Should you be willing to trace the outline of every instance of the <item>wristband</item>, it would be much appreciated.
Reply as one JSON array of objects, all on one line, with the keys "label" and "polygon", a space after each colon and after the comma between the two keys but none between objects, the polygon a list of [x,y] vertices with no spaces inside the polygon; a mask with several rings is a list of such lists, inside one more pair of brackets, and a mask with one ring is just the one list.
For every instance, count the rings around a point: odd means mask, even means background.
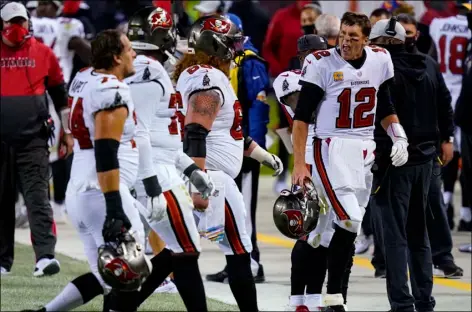
[{"label": "wristband", "polygon": [[387,129],[387,133],[391,139],[394,143],[399,140],[403,140],[407,141],[408,140],[405,132],[401,124],[397,123],[391,123]]},{"label": "wristband", "polygon": [[195,170],[200,170],[200,168],[194,163],[192,164],[186,168],[183,172],[188,178],[190,178],[192,174]]},{"label": "wristband", "polygon": [[250,157],[256,160],[261,163],[262,163],[265,161],[270,163],[271,161],[271,154],[258,145],[257,145],[251,153],[249,157]]},{"label": "wristband", "polygon": [[106,205],[106,212],[108,216],[115,216],[118,214],[124,214],[122,203],[121,195],[120,195],[119,191],[112,191],[104,193],[104,194]]},{"label": "wristband", "polygon": [[61,122],[63,129],[66,134],[70,134],[71,132],[70,128],[69,127],[69,122],[70,108],[66,108],[60,111]]},{"label": "wristband", "polygon": [[157,197],[162,193],[162,189],[159,183],[156,175],[149,177],[142,180],[147,196],[152,197]]}]

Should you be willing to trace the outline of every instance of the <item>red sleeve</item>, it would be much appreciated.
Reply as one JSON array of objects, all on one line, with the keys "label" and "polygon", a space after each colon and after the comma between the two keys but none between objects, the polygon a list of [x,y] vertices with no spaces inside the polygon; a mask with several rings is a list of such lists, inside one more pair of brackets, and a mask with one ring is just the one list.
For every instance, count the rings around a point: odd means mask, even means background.
[{"label": "red sleeve", "polygon": [[266,36],[264,41],[262,50],[262,54],[264,58],[269,64],[269,71],[271,76],[275,77],[283,71],[282,66],[278,60],[278,56],[274,54],[274,50],[278,51],[280,47],[280,39],[281,33],[278,24],[282,22],[278,20],[280,20],[283,12],[278,10],[273,17],[269,25]]},{"label": "red sleeve", "polygon": [[53,52],[49,47],[45,46],[46,47],[45,51],[47,54],[47,59],[49,60],[48,73],[47,78],[48,76],[47,84],[47,88],[56,86],[64,83],[63,73],[57,58]]}]

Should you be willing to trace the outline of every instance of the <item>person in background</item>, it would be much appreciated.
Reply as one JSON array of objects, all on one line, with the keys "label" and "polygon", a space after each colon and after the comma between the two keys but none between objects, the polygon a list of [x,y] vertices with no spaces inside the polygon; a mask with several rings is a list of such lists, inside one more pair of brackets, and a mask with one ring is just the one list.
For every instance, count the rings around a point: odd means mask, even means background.
[{"label": "person in background", "polygon": [[227,1],[221,0],[211,0],[207,1],[200,1],[200,3],[194,6],[194,10],[198,12],[198,18],[211,15],[215,15],[216,14],[221,15],[225,14],[226,11],[227,13]]},{"label": "person in background", "polygon": [[[430,25],[429,31],[436,50],[440,56],[438,62],[446,84],[452,96],[452,108],[454,109],[461,90],[463,72],[462,61],[465,57],[468,40],[471,38],[471,31],[467,28],[468,24],[466,16],[469,10],[463,5],[467,0],[459,0],[455,2],[458,11],[457,15],[444,18],[437,18],[432,21]],[[453,196],[455,184],[457,180],[459,168],[460,148],[460,128],[456,126],[454,142],[454,157],[450,164],[443,168],[444,194],[444,198],[448,211],[449,219],[454,219]],[[462,206],[460,210],[460,221],[458,227],[458,231],[472,231],[472,221],[471,204],[466,196],[462,196]],[[463,188],[463,178],[460,178],[461,185]],[[462,191],[462,195],[466,192]]]},{"label": "person in background", "polygon": [[377,21],[384,19],[389,19],[392,15],[392,13],[388,10],[385,8],[378,8],[374,10],[373,10],[370,15],[370,21],[372,26],[374,26]]},{"label": "person in background", "polygon": [[3,213],[0,223],[0,267],[2,275],[10,272],[13,263],[14,253],[15,211],[14,192],[19,182],[28,211],[32,243],[36,258],[36,265],[32,276],[36,277],[55,274],[60,271],[60,264],[55,258],[56,228],[53,218],[53,213],[48,196],[49,164],[48,141],[51,134],[52,123],[46,103],[46,90],[49,94],[66,132],[63,138],[69,156],[72,151],[73,140],[68,127],[68,118],[70,110],[67,105],[67,93],[62,72],[56,57],[50,48],[36,40],[32,35],[32,27],[27,9],[21,3],[11,2],[1,7],[1,30],[2,38],[0,46],[2,60],[1,77],[9,77],[1,80],[1,100],[0,121],[1,145],[0,170],[1,174],[0,203]]},{"label": "person in background", "polygon": [[[468,196],[469,202],[472,202],[472,125],[470,121],[472,120],[472,88],[469,87],[472,85],[472,38],[469,38],[466,50],[466,54],[463,63],[463,79],[461,92],[456,107],[454,119],[456,124],[461,128],[461,141],[462,163],[462,167],[465,183],[465,187],[463,190],[463,195]],[[472,31],[472,19],[471,2],[462,5],[470,11],[467,13],[468,27]],[[471,253],[472,251],[472,244],[467,244],[459,247],[459,251]]]},{"label": "person in background", "polygon": [[[293,7],[290,7],[277,11],[273,18],[272,22],[275,23],[279,19],[285,18],[283,15],[292,13],[297,7],[299,10],[299,23],[301,32],[295,41],[296,43],[303,34],[316,34],[315,22],[317,18],[322,12],[318,1],[297,1],[297,6]],[[298,52],[295,48],[292,55],[291,49],[289,54],[285,44],[284,48],[280,48],[281,57],[276,59],[277,63],[282,57],[290,56],[288,64],[283,67],[282,71],[278,72],[278,66],[274,61],[270,62],[274,55],[266,50],[264,56],[269,62],[271,76],[275,78],[283,71],[290,70],[301,69],[301,63],[297,54]],[[286,180],[287,170],[285,170],[276,180],[273,187],[275,194],[279,194],[283,189],[289,189]],[[284,168],[288,168],[289,153],[284,145],[281,141],[278,147],[278,155],[284,165]],[[289,122],[285,114],[280,107],[277,107],[278,111],[279,119],[278,129],[282,129],[289,128]],[[282,15],[276,19],[277,12]],[[286,26],[282,26],[283,28],[282,32],[286,30]],[[272,71],[275,67],[277,71]],[[274,40],[277,40],[274,34]],[[283,25],[286,25],[284,20]],[[289,40],[287,33],[287,40]],[[268,40],[269,34],[266,40]]]},{"label": "person in background", "polygon": [[[265,148],[265,138],[267,131],[267,125],[269,121],[269,107],[266,100],[266,93],[270,86],[270,82],[267,65],[266,61],[258,55],[258,50],[252,45],[251,38],[247,36],[244,43],[244,57],[236,57],[235,61],[239,66],[232,68],[230,74],[231,80],[231,84],[241,104],[243,115],[242,126],[244,132],[263,148]],[[265,281],[263,266],[260,263],[260,253],[257,245],[256,228],[256,215],[260,168],[260,163],[249,157],[244,157],[241,171],[235,180],[243,196],[246,209],[246,229],[251,238],[253,249],[251,253],[251,267],[255,282],[260,283]],[[228,278],[227,267],[221,271],[214,274],[207,275],[207,280],[222,283]],[[227,16],[240,30],[243,34],[243,25],[239,17],[234,14],[228,13]]]},{"label": "person in background", "polygon": [[261,52],[264,40],[266,35],[269,24],[270,19],[267,11],[263,9],[258,1],[248,0],[235,0],[227,13],[232,13],[240,17],[241,21],[245,26],[245,35],[251,38],[251,41],[256,49]]}]

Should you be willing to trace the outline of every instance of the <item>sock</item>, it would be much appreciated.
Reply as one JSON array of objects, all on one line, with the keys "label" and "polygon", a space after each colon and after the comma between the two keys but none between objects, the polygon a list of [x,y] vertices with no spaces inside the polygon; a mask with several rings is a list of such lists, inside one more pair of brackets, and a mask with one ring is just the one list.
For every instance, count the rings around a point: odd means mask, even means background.
[{"label": "sock", "polygon": [[351,271],[351,269],[353,265],[353,261],[355,253],[355,244],[353,244],[351,254],[349,258],[348,263],[345,269],[343,277],[342,288],[342,293],[344,301],[344,304],[347,304],[347,293],[348,287]]},{"label": "sock", "polygon": [[308,268],[307,288],[306,291],[309,294],[321,294],[324,281],[326,276],[327,268],[328,248],[321,245],[316,248],[313,248],[309,246],[310,250],[308,250],[310,265]]},{"label": "sock", "polygon": [[250,265],[250,255],[246,253],[247,254],[235,255],[230,255],[226,256],[227,262],[229,285],[238,305],[240,311],[249,312],[258,312],[256,288]]},{"label": "sock", "polygon": [[311,312],[312,311],[317,311],[317,308],[322,307],[323,307],[322,298],[322,294],[310,294],[307,293],[306,297],[305,295],[305,304]]},{"label": "sock", "polygon": [[186,307],[187,311],[194,312],[207,311],[206,296],[198,264],[198,259],[199,255],[173,255],[172,259],[174,278],[174,282]]},{"label": "sock", "polygon": [[328,253],[328,275],[327,294],[342,294],[342,284],[344,272],[352,253],[352,245],[354,244],[357,234],[348,231],[340,227],[336,223],[335,228],[335,232],[330,243]]},{"label": "sock", "polygon": [[443,192],[443,197],[446,208],[448,206],[451,200],[452,196],[452,192]]},{"label": "sock", "polygon": [[305,305],[305,296],[303,295],[292,295],[290,296],[289,297],[289,306],[294,307],[300,306],[301,305]]},{"label": "sock", "polygon": [[152,264],[153,268],[151,273],[142,285],[139,291],[138,302],[138,306],[142,304],[154,291],[165,279],[172,271],[172,256],[170,250],[165,248],[160,253],[155,256],[150,260]]},{"label": "sock", "polygon": [[110,311],[134,312],[137,311],[139,294],[139,291],[121,291],[112,289],[110,293],[109,302],[109,307]]},{"label": "sock", "polygon": [[103,289],[100,283],[93,273],[90,272],[78,277],[66,285],[59,295],[58,295],[51,301],[47,304],[45,306],[46,311],[65,311],[72,310],[88,302],[97,296],[103,293]]},{"label": "sock", "polygon": [[462,220],[466,221],[464,222],[468,222],[472,221],[472,217],[471,208],[469,207],[461,207],[460,212],[461,221]]},{"label": "sock", "polygon": [[307,251],[309,252],[308,248],[313,249],[306,242],[301,240],[297,240],[292,250],[291,257],[291,295],[294,296],[300,295],[304,295],[305,291],[305,287],[307,283],[307,271],[306,262],[309,257]]}]

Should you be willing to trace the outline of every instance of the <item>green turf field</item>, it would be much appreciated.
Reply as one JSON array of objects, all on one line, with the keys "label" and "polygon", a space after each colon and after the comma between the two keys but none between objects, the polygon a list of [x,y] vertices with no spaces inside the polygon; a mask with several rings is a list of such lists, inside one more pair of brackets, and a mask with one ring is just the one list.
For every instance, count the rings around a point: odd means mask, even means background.
[{"label": "green turf field", "polygon": [[[19,311],[25,309],[29,309],[38,308],[45,304],[61,291],[65,285],[79,275],[89,271],[86,262],[79,261],[63,255],[56,255],[61,264],[61,272],[57,275],[50,277],[37,278],[32,276],[34,256],[31,246],[16,244],[15,253],[15,260],[12,272],[8,275],[1,277],[1,284],[0,311]],[[154,294],[140,307],[139,311],[185,311],[184,305],[179,295],[167,294]],[[224,304],[214,300],[208,299],[208,307],[210,311],[238,311],[236,306]],[[101,311],[102,307],[102,297],[98,297],[86,305],[75,310],[79,311]]]}]

